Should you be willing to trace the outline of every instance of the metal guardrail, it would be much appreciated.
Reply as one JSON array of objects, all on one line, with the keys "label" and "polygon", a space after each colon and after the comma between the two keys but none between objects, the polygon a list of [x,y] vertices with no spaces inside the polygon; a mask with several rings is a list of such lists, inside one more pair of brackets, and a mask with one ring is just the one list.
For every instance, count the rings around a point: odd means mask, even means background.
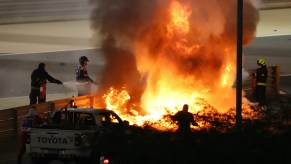
[{"label": "metal guardrail", "polygon": [[[0,141],[3,141],[9,138],[14,138],[18,136],[20,132],[20,125],[24,116],[28,114],[29,105],[23,106],[4,110],[0,110]],[[37,113],[41,116],[48,116],[52,111],[56,109],[60,109],[70,105],[70,102],[73,100],[76,106],[81,107],[97,107],[97,106],[102,108],[102,102],[100,98],[93,94],[91,95],[78,97],[58,100],[37,104],[36,107]],[[269,74],[267,82],[268,84],[267,90],[267,94],[279,94],[280,86],[279,66],[268,67]],[[244,82],[243,88],[247,93],[251,94],[252,90],[251,89],[251,77]],[[250,73],[255,71],[255,69],[247,71]]]},{"label": "metal guardrail", "polygon": [[[17,137],[20,132],[20,125],[24,116],[28,114],[29,106],[29,105],[25,106],[24,106],[13,108],[8,109],[0,110],[0,141],[10,138],[12,138]],[[97,99],[95,95],[89,95],[87,96],[83,96],[72,98],[58,100],[46,102],[34,105],[36,106],[36,110],[39,115],[43,117],[48,116],[52,111],[56,109],[60,109],[70,105],[70,102],[73,100],[75,104],[79,107],[94,107],[94,104],[97,104],[93,101]]]}]

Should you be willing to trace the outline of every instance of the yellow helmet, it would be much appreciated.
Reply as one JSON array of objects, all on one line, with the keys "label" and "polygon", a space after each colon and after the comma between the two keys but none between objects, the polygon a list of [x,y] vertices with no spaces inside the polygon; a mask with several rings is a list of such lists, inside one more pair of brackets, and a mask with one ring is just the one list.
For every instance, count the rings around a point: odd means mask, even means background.
[{"label": "yellow helmet", "polygon": [[266,64],[266,63],[265,59],[260,58],[260,59],[257,60],[257,63],[263,66],[267,65]]}]

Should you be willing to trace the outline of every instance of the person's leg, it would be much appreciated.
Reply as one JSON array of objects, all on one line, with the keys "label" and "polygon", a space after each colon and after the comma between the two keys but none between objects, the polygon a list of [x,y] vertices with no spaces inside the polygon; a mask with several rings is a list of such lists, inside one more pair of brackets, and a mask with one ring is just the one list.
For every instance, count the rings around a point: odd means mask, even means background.
[{"label": "person's leg", "polygon": [[82,96],[85,95],[84,92],[84,87],[80,85],[77,85],[78,96]]},{"label": "person's leg", "polygon": [[91,84],[87,84],[83,85],[77,85],[78,95],[79,96],[83,96],[92,94],[91,93]]},{"label": "person's leg", "polygon": [[86,86],[85,84],[85,95],[90,95],[91,93],[91,84],[87,84]]},{"label": "person's leg", "polygon": [[262,106],[262,86],[258,86],[257,89],[258,87],[258,101],[260,106]]},{"label": "person's leg", "polygon": [[42,95],[41,97],[39,94],[38,99],[38,103],[46,102],[46,95]]},{"label": "person's leg", "polygon": [[254,98],[254,101],[258,103],[259,101],[259,86],[256,86],[256,87],[253,94]]},{"label": "person's leg", "polygon": [[259,86],[258,89],[259,104],[260,107],[262,107],[262,109],[266,109],[266,86]]},{"label": "person's leg", "polygon": [[34,90],[32,89],[29,96],[30,100],[30,105],[35,104],[37,103],[37,99],[38,95],[37,90]]}]

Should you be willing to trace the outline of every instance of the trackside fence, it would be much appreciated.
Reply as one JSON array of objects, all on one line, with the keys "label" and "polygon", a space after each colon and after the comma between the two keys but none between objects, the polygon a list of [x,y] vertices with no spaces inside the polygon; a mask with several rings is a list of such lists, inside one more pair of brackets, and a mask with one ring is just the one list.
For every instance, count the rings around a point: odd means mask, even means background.
[{"label": "trackside fence", "polygon": [[[4,141],[10,138],[14,138],[18,136],[20,132],[20,125],[24,116],[28,114],[29,105],[25,106],[1,110],[0,111],[0,141]],[[36,109],[38,114],[43,117],[48,116],[52,111],[70,106],[70,102],[74,101],[75,105],[79,107],[93,107],[91,108],[97,107],[102,108],[102,103],[101,98],[96,95],[92,94],[92,95],[83,96],[70,98],[46,102],[44,103],[36,104]],[[267,92],[268,95],[274,95],[279,94],[280,86],[279,66],[274,66],[268,67],[269,74],[267,82],[268,83]],[[247,80],[243,82],[243,88],[247,95],[252,93],[252,79],[250,75]],[[255,71],[255,69],[251,70],[248,70],[249,74]]]},{"label": "trackside fence", "polygon": [[[23,117],[28,114],[29,106],[29,105],[25,106],[24,106],[13,108],[8,109],[0,110],[0,141],[2,141],[9,138],[17,137],[20,132],[20,127],[22,120]],[[70,98],[46,102],[38,104],[35,105],[37,113],[42,117],[45,117],[49,115],[54,110],[63,108],[68,107],[70,106],[70,102],[74,101],[74,104],[79,107],[94,107],[94,104],[98,104],[98,103],[94,101],[97,100],[96,95],[89,95],[87,96],[83,96]]]}]

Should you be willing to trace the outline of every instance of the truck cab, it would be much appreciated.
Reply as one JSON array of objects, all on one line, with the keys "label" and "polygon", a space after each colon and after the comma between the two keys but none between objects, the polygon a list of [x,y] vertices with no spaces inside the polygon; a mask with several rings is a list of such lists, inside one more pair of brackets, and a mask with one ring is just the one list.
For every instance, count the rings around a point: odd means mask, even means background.
[{"label": "truck cab", "polygon": [[103,150],[96,149],[96,143],[104,141],[101,138],[105,132],[107,136],[109,131],[122,130],[124,126],[128,125],[128,121],[123,121],[116,113],[110,110],[89,108],[65,108],[53,111],[51,115],[45,123],[41,125],[32,127],[29,131],[26,147],[28,155],[29,155],[33,163],[46,163],[54,159],[62,161],[83,161],[85,159],[89,161],[94,161],[98,160],[99,153]]}]

